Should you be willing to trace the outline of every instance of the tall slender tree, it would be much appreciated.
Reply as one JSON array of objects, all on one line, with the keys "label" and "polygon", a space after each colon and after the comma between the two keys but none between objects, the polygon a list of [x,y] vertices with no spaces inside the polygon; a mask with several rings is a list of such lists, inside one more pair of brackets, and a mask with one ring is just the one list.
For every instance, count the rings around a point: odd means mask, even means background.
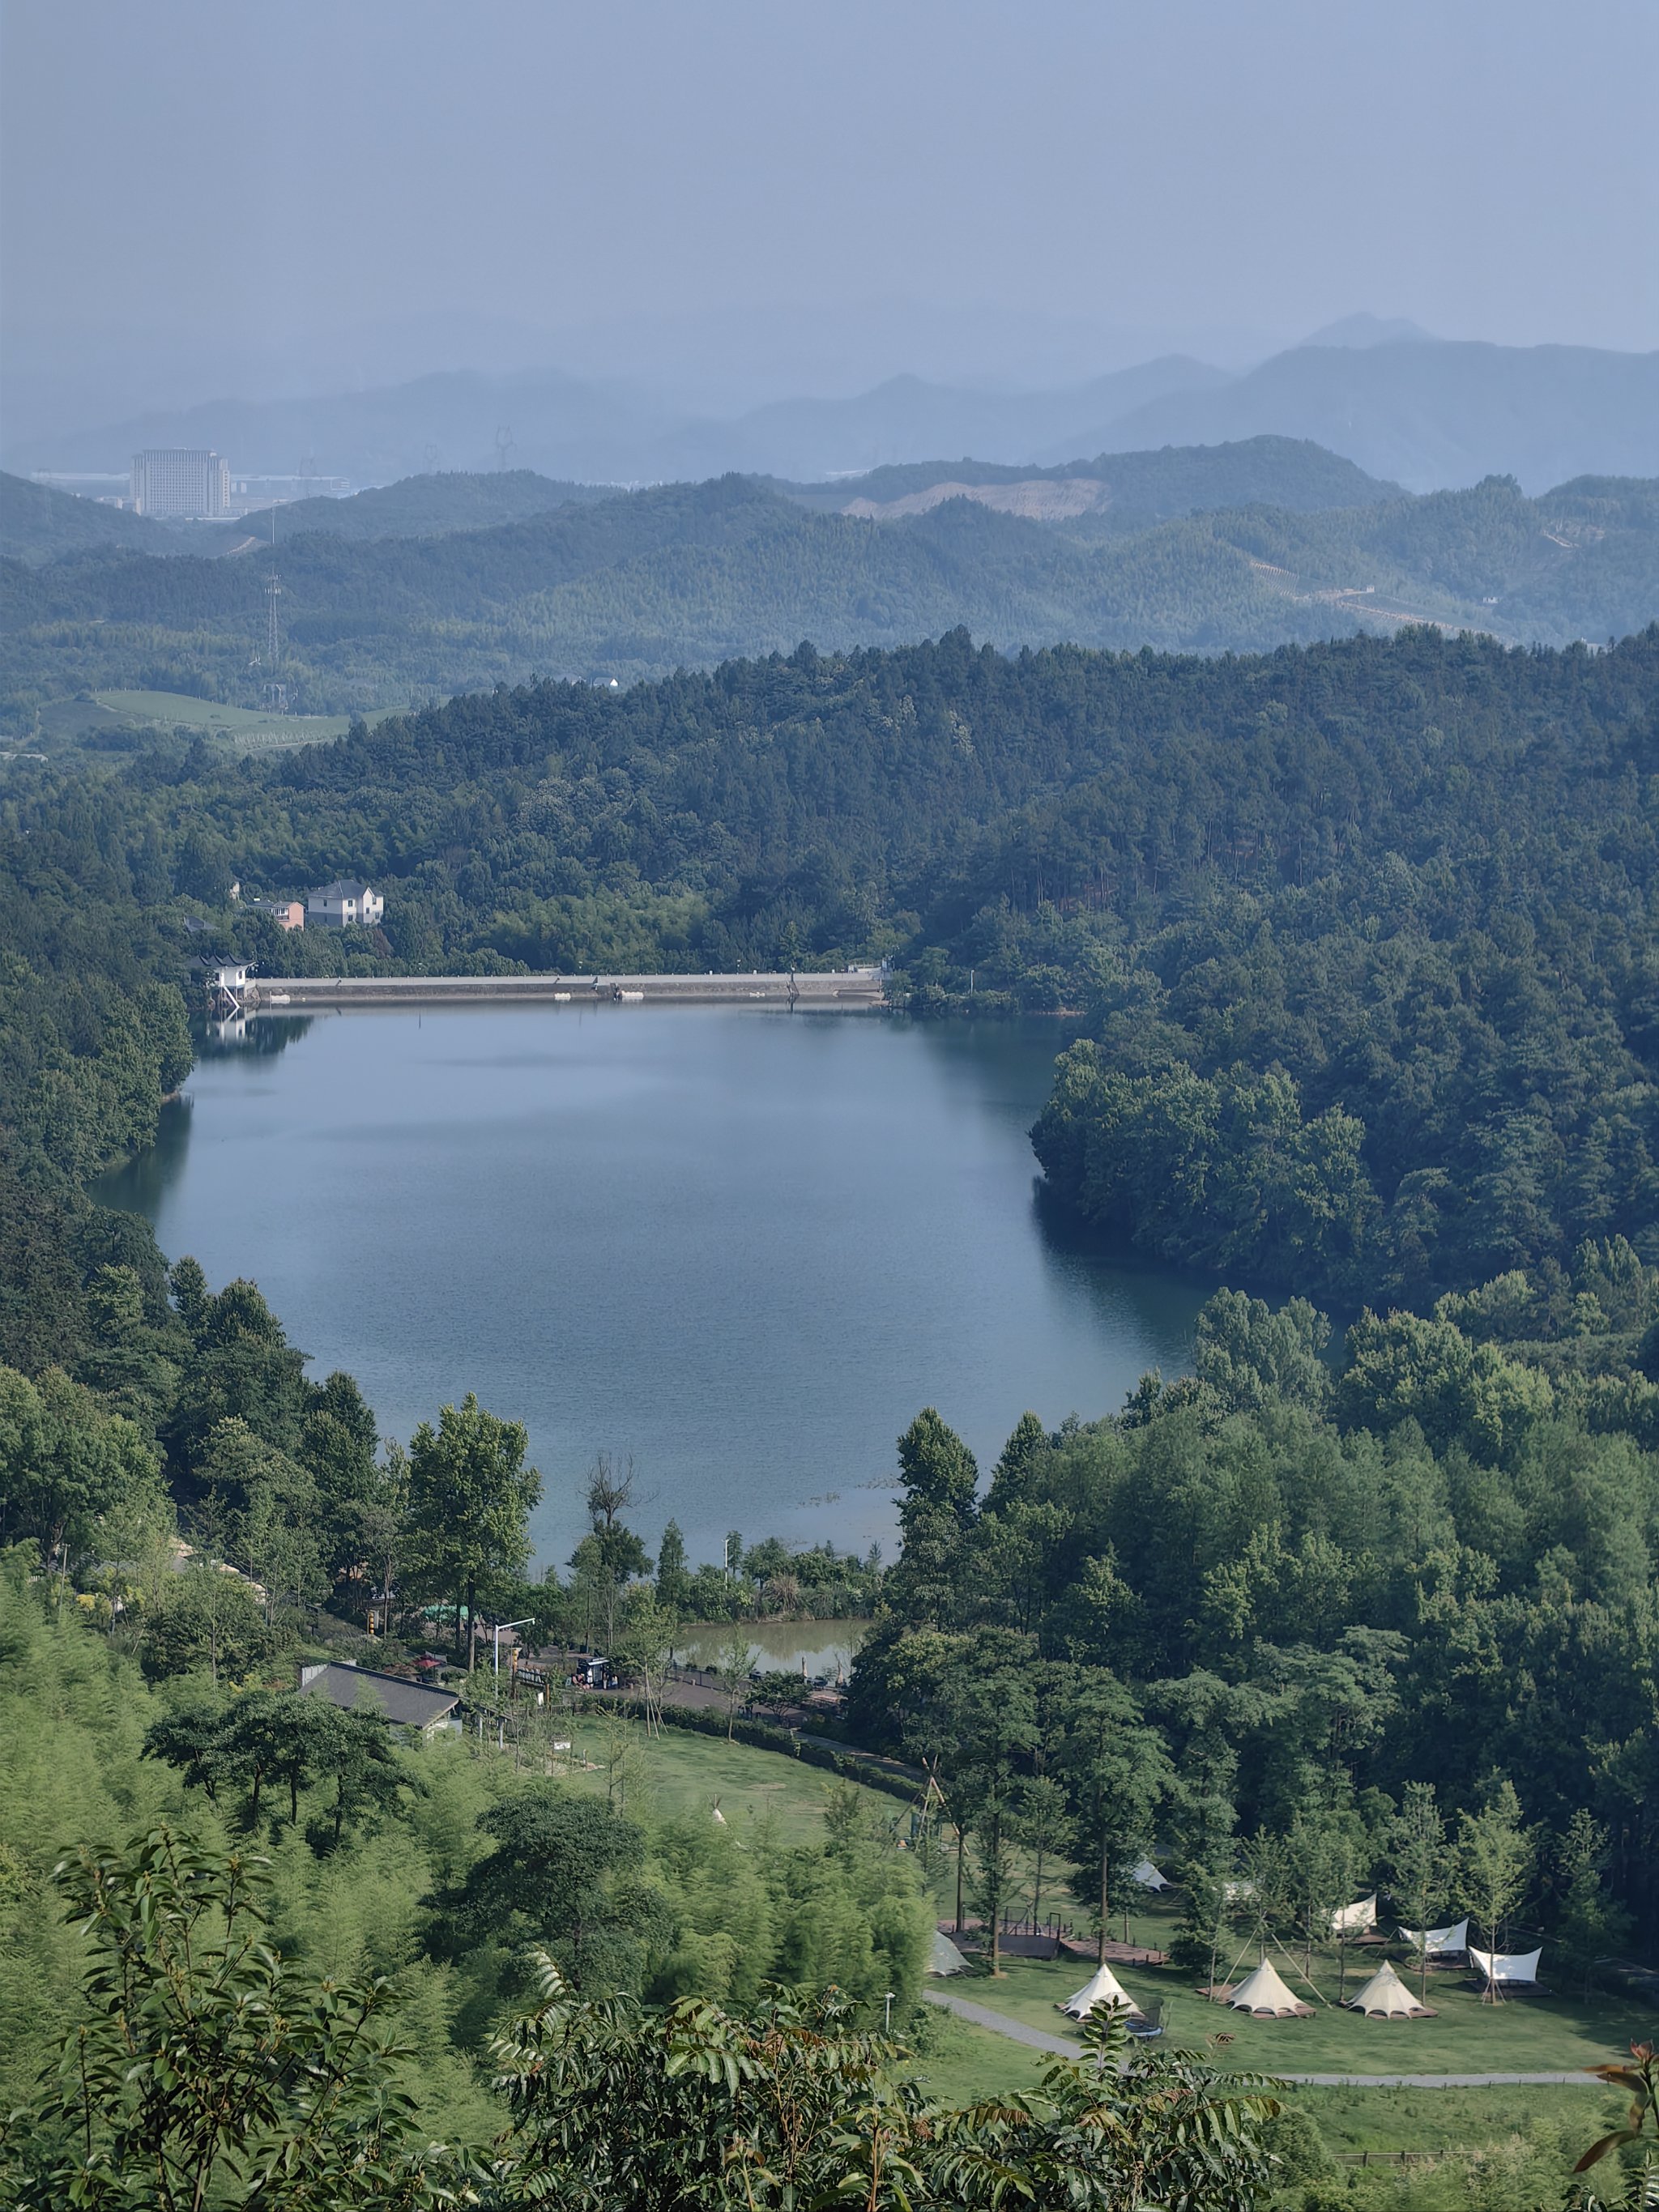
[{"label": "tall slender tree", "polygon": [[1079,1668],[1064,1702],[1068,1718],[1058,1763],[1072,1807],[1079,1895],[1096,1903],[1098,1919],[1098,1959],[1103,1965],[1109,1931],[1115,1882],[1123,1885],[1133,1863],[1152,1847],[1154,1816],[1172,1781],[1169,1757],[1159,1733],[1144,1722],[1139,1705],[1124,1684],[1103,1668]]},{"label": "tall slender tree", "polygon": [[455,1608],[455,1649],[461,1654],[461,1619],[467,1620],[468,1662],[477,1629],[477,1601],[479,1585],[491,1576],[520,1571],[529,1559],[528,1515],[541,1497],[541,1476],[525,1462],[528,1437],[523,1425],[492,1416],[470,1392],[459,1407],[443,1407],[436,1427],[422,1422],[411,1442],[409,1461],[409,1509],[419,1578],[433,1594],[452,1595]]}]

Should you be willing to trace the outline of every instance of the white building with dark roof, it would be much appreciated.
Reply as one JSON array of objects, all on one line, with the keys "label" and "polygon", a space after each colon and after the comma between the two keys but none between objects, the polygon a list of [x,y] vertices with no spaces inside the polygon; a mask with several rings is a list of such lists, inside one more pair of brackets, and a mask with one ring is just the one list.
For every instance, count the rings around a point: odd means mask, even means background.
[{"label": "white building with dark roof", "polygon": [[340,928],[356,926],[373,927],[379,923],[384,913],[384,899],[366,883],[354,880],[337,880],[308,891],[306,912],[307,921],[317,927]]}]

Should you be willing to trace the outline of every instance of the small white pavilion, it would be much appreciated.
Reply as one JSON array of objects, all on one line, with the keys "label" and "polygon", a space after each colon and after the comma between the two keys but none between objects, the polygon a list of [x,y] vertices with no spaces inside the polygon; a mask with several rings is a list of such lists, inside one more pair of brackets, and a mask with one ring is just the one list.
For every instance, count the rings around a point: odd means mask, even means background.
[{"label": "small white pavilion", "polygon": [[1485,1978],[1490,1989],[1531,1989],[1536,1986],[1542,1947],[1523,1954],[1499,1954],[1469,1947],[1468,1955],[1472,1965]]},{"label": "small white pavilion", "polygon": [[1402,1927],[1398,1930],[1401,1940],[1430,1960],[1462,1957],[1467,1948],[1468,1921],[1467,1916],[1457,1923],[1438,1929],[1415,1930]]}]

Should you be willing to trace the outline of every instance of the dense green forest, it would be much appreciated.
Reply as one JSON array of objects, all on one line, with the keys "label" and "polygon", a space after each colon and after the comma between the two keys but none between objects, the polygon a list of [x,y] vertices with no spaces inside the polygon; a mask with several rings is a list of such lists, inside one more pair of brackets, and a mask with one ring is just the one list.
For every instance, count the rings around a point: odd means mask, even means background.
[{"label": "dense green forest", "polygon": [[[1650,483],[1588,478],[1529,501],[1506,478],[1413,500],[1283,440],[1210,453],[1109,457],[1088,480],[1105,504],[1046,522],[962,497],[884,520],[865,511],[901,494],[882,481],[854,514],[812,512],[799,489],[736,477],[601,497],[529,479],[520,520],[465,527],[497,497],[492,478],[428,478],[341,503],[349,516],[278,543],[283,629],[281,673],[298,712],[357,711],[544,675],[622,682],[792,647],[805,636],[827,651],[902,644],[961,626],[1004,648],[1066,639],[1090,646],[1246,651],[1422,620],[1485,631],[1516,642],[1601,640],[1642,626],[1659,606],[1659,496]],[[5,634],[0,702],[13,732],[27,732],[41,704],[80,691],[137,687],[258,707],[264,699],[267,553],[262,541],[234,557],[155,559],[118,547],[0,569]],[[1019,478],[1024,492],[1048,494],[1080,483],[1076,471]],[[438,512],[450,518],[438,535],[418,534]],[[1191,511],[1223,497],[1261,501]]]},{"label": "dense green forest", "polygon": [[[857,2039],[886,1989],[914,1994],[927,1914],[915,1872],[849,1797],[821,1841],[749,1851],[628,1801],[623,1766],[580,1802],[538,1772],[533,1740],[497,1763],[398,1751],[373,1721],[296,1719],[290,1655],[322,1626],[355,1650],[372,1607],[466,1647],[463,1620],[531,1613],[545,1634],[605,1635],[651,1698],[667,1623],[711,1596],[673,1544],[649,1560],[605,1470],[595,1470],[589,1538],[548,1583],[526,1583],[526,1439],[471,1400],[388,1442],[349,1376],[315,1381],[251,1283],[219,1287],[85,1194],[90,1177],[143,1144],[190,1064],[191,962],[222,954],[339,969],[752,965],[884,957],[911,1016],[1047,1009],[1063,1056],[1035,1140],[1054,1200],[1123,1241],[1240,1283],[1204,1309],[1191,1379],[1147,1378],[1124,1408],[1048,1435],[1028,1416],[988,1480],[935,1412],[900,1439],[902,1550],[895,1566],[755,1547],[747,1591],[875,1613],[848,1714],[857,1736],[927,1763],[946,1792],[968,1896],[994,1918],[1018,1842],[1046,1836],[1083,1914],[1115,1917],[1136,1856],[1155,1847],[1186,1887],[1182,1959],[1211,1976],[1224,1945],[1294,1930],[1374,1883],[1427,1921],[1466,1911],[1499,1947],[1530,1932],[1590,1968],[1656,1940],[1659,1856],[1659,1245],[1653,915],[1659,628],[1605,650],[1522,651],[1423,629],[1241,659],[976,648],[964,632],[895,653],[798,652],[619,692],[549,683],[465,699],[258,763],[181,739],[8,768],[0,822],[0,1511],[7,1552],[0,1646],[15,1756],[1,1786],[4,2045],[30,2061],[63,2020],[102,2051],[97,1958],[143,1897],[226,1899],[227,1853],[259,1845],[284,1975],[391,1976],[422,2083],[410,2125],[481,2148],[500,2120],[483,2082],[491,2032],[521,2052],[555,2031],[567,2081],[626,2081],[658,2112],[676,1999],[717,2039],[750,2033],[762,1976],[842,1987]],[[940,2121],[817,2015],[764,2035],[890,2108],[922,2202],[976,2202],[988,2158],[1024,2155],[1039,2121]],[[244,900],[349,870],[385,888],[384,930],[282,938]],[[23,2130],[21,2201],[48,2203],[85,2108],[71,2072]],[[1111,2142],[1150,2140],[1162,2061],[1131,2068]],[[567,2132],[535,2150],[568,2187],[608,2151]],[[61,1877],[85,1935],[51,1910],[56,1853],[77,1838],[107,1851]],[[339,2093],[361,2143],[374,2084],[348,2069]],[[1048,2138],[1038,2203],[1073,2201]],[[1260,2199],[1244,2150],[1224,2194],[1194,2206]]]},{"label": "dense green forest", "polygon": [[[83,769],[13,766],[7,938],[15,957],[52,977],[74,943],[90,943],[76,1003],[108,988],[108,1020],[131,1024],[145,1000],[102,976],[180,981],[190,917],[198,952],[234,950],[264,965],[720,969],[890,957],[912,1008],[1070,1008],[1078,1033],[1036,1141],[1054,1192],[1079,1214],[1160,1256],[1357,1304],[1462,1290],[1515,1267],[1565,1268],[1582,1240],[1620,1234],[1656,1260],[1651,778],[1658,632],[1601,653],[1521,653],[1421,631],[1247,660],[1098,656],[1068,648],[1006,660],[958,635],[896,655],[799,653],[616,695],[555,684],[471,698],[255,766],[167,742]],[[384,939],[280,938],[266,920],[226,905],[227,886],[289,890],[346,870],[386,883]],[[72,1083],[28,1037],[60,986],[20,986],[16,1117],[68,1173],[113,1155],[57,1097]]]}]

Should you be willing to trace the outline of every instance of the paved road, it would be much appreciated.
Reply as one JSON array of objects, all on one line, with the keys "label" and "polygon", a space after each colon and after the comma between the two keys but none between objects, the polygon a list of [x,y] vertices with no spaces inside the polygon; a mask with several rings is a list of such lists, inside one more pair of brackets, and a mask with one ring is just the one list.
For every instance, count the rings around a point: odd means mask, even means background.
[{"label": "paved road", "polygon": [[974,2024],[1005,2035],[1019,2044],[1051,2054],[1073,2058],[1083,2057],[1083,2046],[1074,2040],[1056,2036],[1027,2026],[999,2013],[951,1994],[929,1990],[923,1993],[927,2002],[951,2011]]},{"label": "paved road", "polygon": [[[1273,2069],[1278,2079],[1297,2085],[1328,2087],[1396,2087],[1433,2089],[1495,2086],[1575,2085],[1582,2087],[1601,2087],[1586,2071],[1414,2075],[1407,2074],[1289,2074]],[[974,2023],[1028,2047],[1069,2058],[1083,2056],[1082,2046],[1075,2041],[1033,2028],[998,2012],[948,1992],[925,1991],[926,2000]]]},{"label": "paved road", "polygon": [[1586,2070],[1560,2072],[1386,2075],[1281,2074],[1275,2077],[1291,2083],[1312,2086],[1388,2087],[1431,2089],[1498,2086],[1563,2085],[1586,2087],[1604,2087]]}]

